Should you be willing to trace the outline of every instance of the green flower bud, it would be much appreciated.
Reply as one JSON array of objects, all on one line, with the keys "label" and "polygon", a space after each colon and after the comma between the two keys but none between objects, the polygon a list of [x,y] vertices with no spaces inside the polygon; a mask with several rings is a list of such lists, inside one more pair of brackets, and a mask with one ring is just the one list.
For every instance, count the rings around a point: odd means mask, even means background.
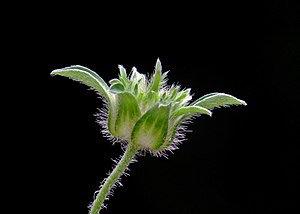
[{"label": "green flower bud", "polygon": [[61,69],[55,70],[50,74],[65,76],[81,82],[89,86],[98,92],[103,97],[107,104],[107,108],[101,116],[100,121],[104,128],[104,132],[108,133],[112,137],[128,143],[138,145],[141,150],[149,151],[153,154],[161,155],[163,151],[175,149],[185,133],[179,131],[182,130],[182,124],[196,116],[203,114],[211,116],[212,112],[210,110],[217,107],[232,105],[246,105],[245,102],[230,95],[222,93],[212,93],[201,97],[190,104],[192,97],[190,93],[190,89],[181,90],[180,87],[175,85],[167,86],[166,83],[167,72],[163,73],[161,64],[158,58],[153,75],[148,79],[134,67],[129,76],[123,66],[119,66],[120,73],[118,79],[113,79],[109,81],[110,86],[97,74],[89,69],[81,66],[73,66]]},{"label": "green flower bud", "polygon": [[114,137],[118,137],[123,139],[127,141],[130,141],[131,137],[131,132],[137,121],[141,116],[141,112],[136,99],[133,94],[132,94],[128,92],[123,92],[115,95],[115,100],[114,104],[110,110],[109,108],[108,127],[109,131]]},{"label": "green flower bud", "polygon": [[142,149],[146,149],[155,151],[160,150],[166,141],[168,133],[169,121],[170,117],[169,117],[171,105],[167,106],[156,104],[143,115],[136,123],[132,131],[131,138],[132,143],[140,145]]}]

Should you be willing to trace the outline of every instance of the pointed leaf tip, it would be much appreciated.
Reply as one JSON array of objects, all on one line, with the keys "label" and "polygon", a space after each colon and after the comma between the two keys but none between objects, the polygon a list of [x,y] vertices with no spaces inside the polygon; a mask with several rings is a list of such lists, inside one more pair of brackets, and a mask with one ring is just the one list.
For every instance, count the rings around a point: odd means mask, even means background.
[{"label": "pointed leaf tip", "polygon": [[231,95],[223,93],[210,93],[212,94],[205,95],[202,97],[201,97],[194,102],[193,101],[192,105],[199,106],[209,109],[212,109],[216,107],[219,107],[231,105],[245,105],[246,107],[247,103],[246,102],[235,97]]},{"label": "pointed leaf tip", "polygon": [[54,70],[49,74],[53,76],[56,75],[67,77],[73,80],[78,81],[96,90],[97,91],[109,101],[110,101],[110,99],[109,88],[105,82],[98,74],[91,70],[85,67],[78,65],[74,65],[72,66]]},{"label": "pointed leaf tip", "polygon": [[57,71],[55,70],[53,70],[50,74],[51,76],[55,76]]},{"label": "pointed leaf tip", "polygon": [[122,65],[118,65],[119,71],[119,78],[122,82],[124,86],[126,86],[128,82],[128,79],[126,70]]},{"label": "pointed leaf tip", "polygon": [[160,63],[157,62],[155,66],[155,70],[152,76],[150,83],[150,91],[154,91],[157,92],[162,84],[162,72]]},{"label": "pointed leaf tip", "polygon": [[161,73],[162,69],[162,66],[160,61],[159,58],[158,58],[156,62],[155,69],[156,71],[160,71]]}]

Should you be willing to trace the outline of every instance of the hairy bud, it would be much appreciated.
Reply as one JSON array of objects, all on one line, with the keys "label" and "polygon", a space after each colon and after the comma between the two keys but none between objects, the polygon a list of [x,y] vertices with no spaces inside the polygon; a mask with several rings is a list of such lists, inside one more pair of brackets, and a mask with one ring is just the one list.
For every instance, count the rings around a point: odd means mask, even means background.
[{"label": "hairy bud", "polygon": [[175,147],[177,141],[173,139],[178,135],[178,130],[181,124],[195,116],[203,114],[211,116],[212,114],[211,110],[216,107],[232,105],[246,105],[245,102],[230,95],[222,93],[213,93],[203,96],[191,103],[192,97],[190,93],[190,89],[181,90],[180,86],[175,85],[167,86],[167,72],[162,72],[162,67],[159,58],[156,63],[154,72],[148,80],[145,75],[138,72],[134,66],[129,76],[123,66],[119,65],[119,77],[109,81],[109,85],[97,74],[89,69],[82,66],[71,66],[66,68],[54,70],[51,74],[65,76],[83,83],[96,90],[106,101],[108,105],[108,115],[103,123],[105,123],[106,131],[112,136],[132,144],[138,145],[141,150],[149,151],[155,154]]}]

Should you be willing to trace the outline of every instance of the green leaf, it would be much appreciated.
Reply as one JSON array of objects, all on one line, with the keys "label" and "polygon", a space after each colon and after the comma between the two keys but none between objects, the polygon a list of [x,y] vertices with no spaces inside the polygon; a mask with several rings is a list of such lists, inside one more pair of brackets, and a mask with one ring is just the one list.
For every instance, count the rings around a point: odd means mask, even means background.
[{"label": "green leaf", "polygon": [[186,115],[203,114],[205,114],[211,116],[212,114],[212,112],[205,108],[198,106],[185,106],[187,107],[182,107],[177,110],[173,112],[172,116],[177,117],[177,116]]},{"label": "green leaf", "polygon": [[130,140],[130,135],[131,137],[132,130],[136,122],[141,115],[141,111],[140,110],[136,99],[132,94],[128,92],[123,92],[125,93],[121,93],[117,94],[117,101],[118,105],[116,113],[115,122],[116,123],[112,123],[115,127],[114,131],[115,135],[123,138],[127,140]]},{"label": "green leaf", "polygon": [[175,101],[178,102],[185,101],[183,100],[189,101],[191,99],[190,92],[191,89],[186,89],[186,90],[179,92],[177,96],[176,97]]},{"label": "green leaf", "polygon": [[231,105],[247,105],[246,102],[235,97],[234,96],[223,93],[214,93],[203,96],[191,104],[192,105],[196,106],[200,106],[208,109],[212,109],[216,107],[226,106]]},{"label": "green leaf", "polygon": [[160,61],[158,57],[155,67],[155,70],[158,71],[162,72],[162,66]]},{"label": "green leaf", "polygon": [[192,105],[196,105],[194,104],[204,99],[205,98],[218,94],[220,93],[210,93],[208,94],[207,94],[199,98],[192,103],[190,104]]},{"label": "green leaf", "polygon": [[159,89],[161,85],[162,79],[162,68],[159,58],[156,63],[155,70],[155,71],[152,77],[150,85],[150,91],[155,91],[156,93]]},{"label": "green leaf", "polygon": [[118,83],[121,83],[122,85],[122,83],[119,79],[113,78],[115,79],[111,79],[109,82],[110,86],[111,85]]},{"label": "green leaf", "polygon": [[144,148],[153,150],[158,151],[164,143],[166,139],[168,132],[169,114],[170,110],[170,106],[156,105],[149,110],[139,119],[134,127],[132,132],[131,139],[132,143],[140,145]]},{"label": "green leaf", "polygon": [[144,77],[144,75],[139,73],[136,68],[137,67],[133,67],[131,73],[130,77],[130,81],[136,82],[140,79]]},{"label": "green leaf", "polygon": [[121,65],[119,65],[118,67],[119,69],[119,73],[120,71],[119,77],[125,88],[127,85],[128,81],[127,72],[126,74],[126,69]]},{"label": "green leaf", "polygon": [[110,91],[113,93],[120,93],[124,92],[124,87],[122,83],[116,83],[112,85],[111,84]]},{"label": "green leaf", "polygon": [[158,92],[152,91],[148,92],[144,97],[143,95],[143,104],[146,106],[151,107],[159,101],[159,96]]},{"label": "green leaf", "polygon": [[109,101],[110,101],[110,97],[109,88],[105,82],[98,74],[91,70],[85,67],[78,65],[73,65],[75,66],[66,67],[61,69],[57,69],[51,72],[51,75],[58,75],[70,78],[76,81],[78,81],[96,90],[97,91],[104,97]]},{"label": "green leaf", "polygon": [[138,85],[137,83],[134,87],[133,92],[136,97],[139,93],[139,90]]},{"label": "green leaf", "polygon": [[169,91],[170,95],[169,95],[171,100],[177,99],[176,98],[176,97],[178,93],[178,92],[180,89],[180,87],[178,86],[172,85]]}]

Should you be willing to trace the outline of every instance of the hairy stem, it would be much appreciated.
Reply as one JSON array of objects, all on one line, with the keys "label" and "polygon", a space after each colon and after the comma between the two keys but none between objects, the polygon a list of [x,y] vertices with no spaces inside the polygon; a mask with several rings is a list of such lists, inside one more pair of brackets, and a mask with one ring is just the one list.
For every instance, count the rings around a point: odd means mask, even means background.
[{"label": "hairy stem", "polygon": [[102,207],[102,205],[106,197],[113,186],[118,180],[128,166],[132,160],[136,153],[139,148],[139,146],[131,144],[129,144],[124,154],[121,159],[112,172],[106,180],[104,184],[102,186],[96,197],[96,198],[92,204],[90,211],[90,214],[98,214]]}]

